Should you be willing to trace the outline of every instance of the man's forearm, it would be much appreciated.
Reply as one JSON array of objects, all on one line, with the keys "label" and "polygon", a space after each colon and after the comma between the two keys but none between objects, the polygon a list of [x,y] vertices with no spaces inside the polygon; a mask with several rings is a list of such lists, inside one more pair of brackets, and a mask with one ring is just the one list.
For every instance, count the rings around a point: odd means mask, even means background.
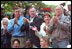
[{"label": "man's forearm", "polygon": [[47,31],[47,32],[51,33],[53,31],[54,27],[55,24],[51,23],[53,22],[51,21],[48,26]]}]

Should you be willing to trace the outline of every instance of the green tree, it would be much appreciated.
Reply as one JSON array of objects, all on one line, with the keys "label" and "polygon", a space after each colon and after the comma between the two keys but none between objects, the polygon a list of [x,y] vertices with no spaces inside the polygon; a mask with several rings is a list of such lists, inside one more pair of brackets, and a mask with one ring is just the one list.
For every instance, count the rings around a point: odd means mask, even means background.
[{"label": "green tree", "polygon": [[[37,9],[41,6],[47,8],[49,6],[43,3],[41,2],[43,1],[20,1],[22,3],[22,7],[24,10],[26,6],[29,5],[30,5],[36,8]],[[15,5],[16,3],[16,6],[19,1],[1,1],[1,7],[4,8],[5,8],[5,12],[8,11],[12,11],[14,3]]]}]

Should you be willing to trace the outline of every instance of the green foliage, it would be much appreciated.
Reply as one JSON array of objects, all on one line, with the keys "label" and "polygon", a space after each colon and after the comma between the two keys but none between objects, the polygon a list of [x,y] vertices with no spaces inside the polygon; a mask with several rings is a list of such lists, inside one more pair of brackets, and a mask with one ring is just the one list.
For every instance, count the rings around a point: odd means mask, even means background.
[{"label": "green foliage", "polygon": [[[43,3],[41,2],[43,1],[19,1],[22,3],[22,7],[24,10],[26,6],[29,5],[30,5],[36,8],[37,9],[41,6],[47,8],[49,6]],[[13,8],[13,5],[16,4],[17,6],[18,1],[1,1],[1,5],[3,5],[1,7],[5,8],[5,12],[8,11],[10,11],[11,12]]]},{"label": "green foliage", "polygon": [[[22,3],[22,7],[24,10],[27,5],[31,5],[31,6],[36,8],[37,10],[39,7],[43,7],[46,8],[51,7],[51,13],[50,11],[52,17],[54,14],[53,9],[54,11],[54,6],[56,6],[51,4],[51,5],[44,4],[42,1],[20,1]],[[1,1],[1,7],[5,9],[5,12],[9,12],[7,11],[12,12],[13,10],[13,6],[15,3],[17,7],[17,4],[19,1]],[[7,5],[6,6],[6,4],[7,4]]]}]

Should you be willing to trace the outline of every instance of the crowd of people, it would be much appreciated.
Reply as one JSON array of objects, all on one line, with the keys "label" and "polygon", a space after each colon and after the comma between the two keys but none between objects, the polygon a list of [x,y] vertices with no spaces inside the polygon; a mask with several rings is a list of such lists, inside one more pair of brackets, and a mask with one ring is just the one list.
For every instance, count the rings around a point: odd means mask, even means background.
[{"label": "crowd of people", "polygon": [[7,10],[3,8],[1,8],[1,48],[71,48],[71,4],[69,4],[67,5],[68,11],[67,10],[63,8],[64,7],[60,5],[56,5],[54,8],[54,11],[55,15],[53,16],[51,16],[50,12],[46,11],[43,10],[43,7],[40,7],[39,10],[37,10],[31,6],[27,6],[24,12],[23,8],[21,8],[22,4],[23,3],[19,2],[17,8],[15,4],[13,7],[13,11],[12,9],[13,16],[12,14],[13,17],[11,19],[11,17],[7,12],[4,16],[4,10]]}]

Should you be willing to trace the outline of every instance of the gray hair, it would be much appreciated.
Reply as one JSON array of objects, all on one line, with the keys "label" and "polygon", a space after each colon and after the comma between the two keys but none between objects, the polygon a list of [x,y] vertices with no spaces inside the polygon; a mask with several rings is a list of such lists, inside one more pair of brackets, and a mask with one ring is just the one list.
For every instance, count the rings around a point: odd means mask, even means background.
[{"label": "gray hair", "polygon": [[54,8],[59,7],[61,10],[63,15],[63,10],[64,12],[63,7],[64,6],[58,5],[57,5],[53,8],[56,9]]},{"label": "gray hair", "polygon": [[3,23],[3,21],[8,21],[9,24],[9,19],[7,18],[3,18],[1,22],[2,25]]},{"label": "gray hair", "polygon": [[36,13],[36,9],[32,7],[33,8],[31,8],[28,10],[33,9]]}]

